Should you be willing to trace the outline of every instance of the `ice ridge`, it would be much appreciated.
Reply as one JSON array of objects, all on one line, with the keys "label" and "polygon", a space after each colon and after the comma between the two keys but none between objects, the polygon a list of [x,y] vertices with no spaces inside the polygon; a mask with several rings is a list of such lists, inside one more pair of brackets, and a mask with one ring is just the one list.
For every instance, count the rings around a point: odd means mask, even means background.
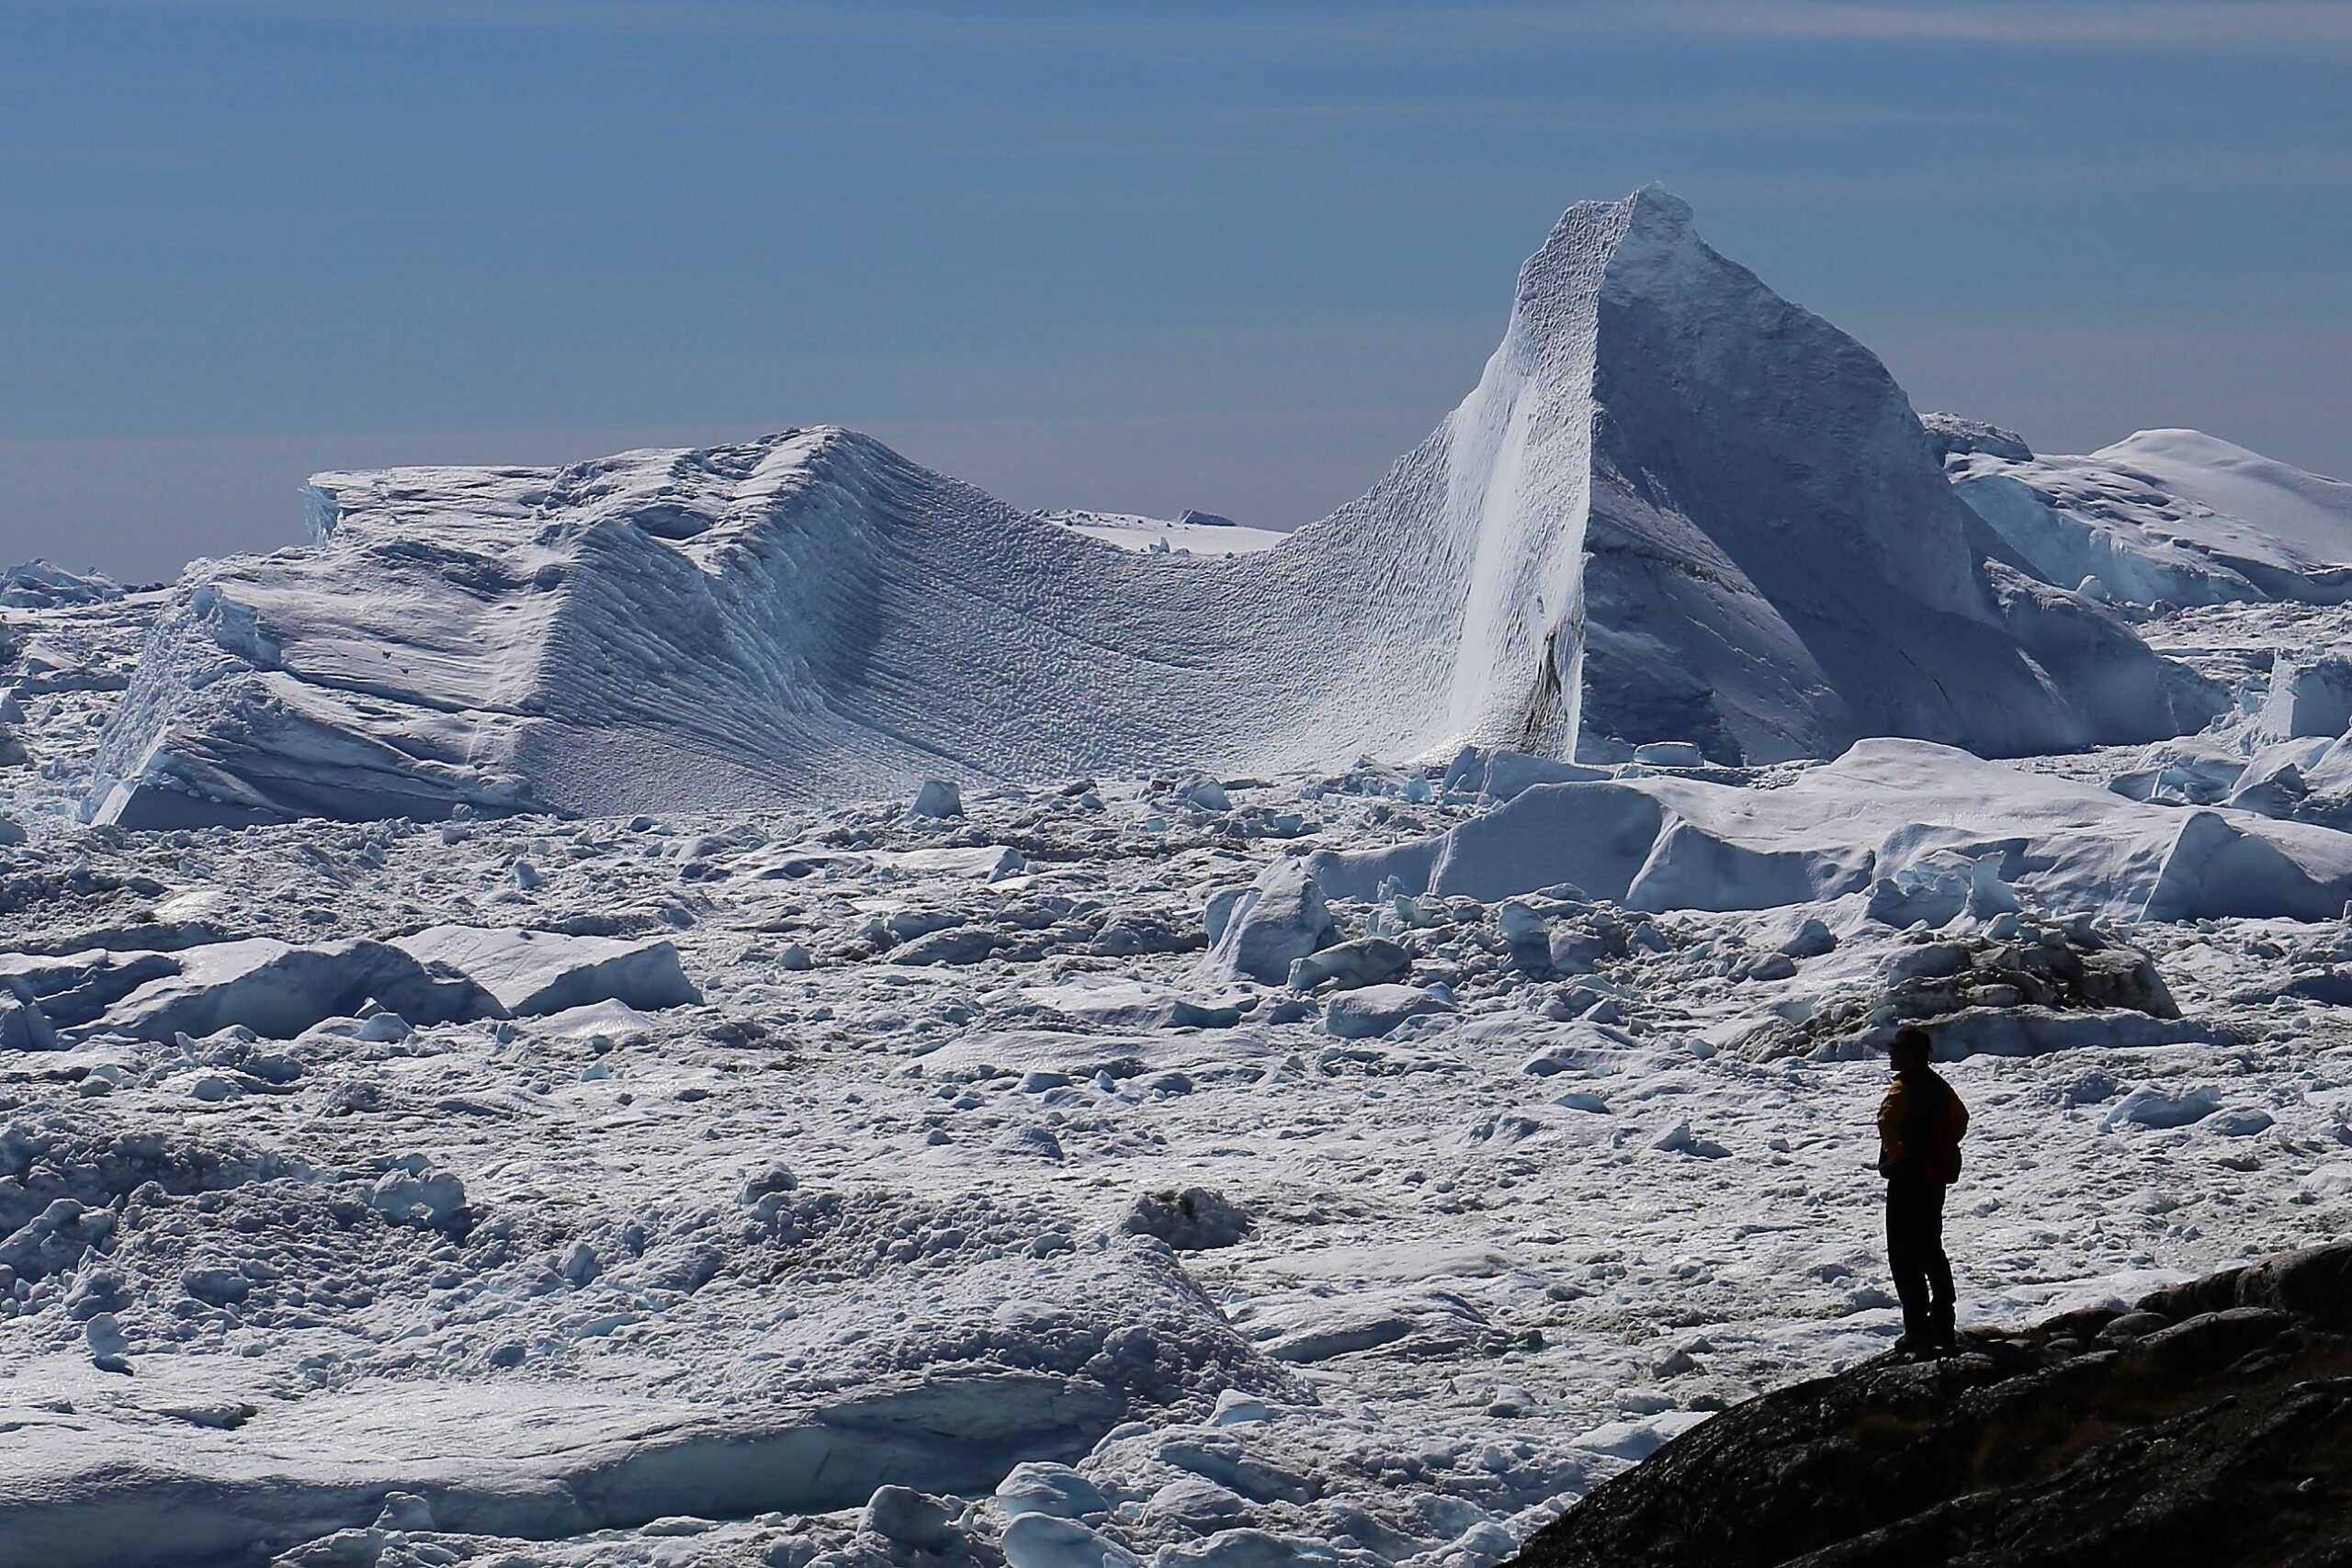
[{"label": "ice ridge", "polygon": [[1953,486],[2033,575],[2061,587],[2083,587],[2100,597],[2145,604],[2284,601],[2335,604],[2352,598],[2352,484],[2298,469],[2201,432],[2183,429],[2145,430],[2086,456],[2037,455],[2017,438],[1988,442],[1969,434],[1973,422],[1935,415]]},{"label": "ice ridge", "polygon": [[1705,246],[1681,202],[1657,190],[1572,207],[1521,272],[1506,334],[1465,401],[1363,497],[1262,552],[1203,559],[1116,550],[914,464],[865,435],[821,426],[705,450],[633,452],[560,468],[407,468],[314,478],[309,547],[196,564],[183,579],[103,739],[90,816],[130,827],[526,809],[606,813],[878,792],[941,773],[1021,780],[1156,764],[1244,772],[1430,756],[1470,742],[1557,757],[1653,739],[1689,739],[1721,761],[1830,754],[1861,734],[1905,734],[1999,752],[2154,738],[2194,727],[2215,699],[2101,609],[1981,557],[1998,544],[1951,491],[1901,390],[1869,352]]}]

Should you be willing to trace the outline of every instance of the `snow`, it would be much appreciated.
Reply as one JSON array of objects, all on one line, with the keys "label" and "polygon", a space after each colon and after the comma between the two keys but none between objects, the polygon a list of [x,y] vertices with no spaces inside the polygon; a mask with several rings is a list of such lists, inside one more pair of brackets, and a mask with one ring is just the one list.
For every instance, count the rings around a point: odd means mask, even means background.
[{"label": "snow", "polygon": [[[310,547],[196,568],[172,594],[53,593],[6,616],[18,764],[1,778],[0,1088],[0,1562],[860,1568],[1490,1568],[1590,1486],[1737,1399],[1882,1353],[1899,1327],[1883,1276],[1872,1123],[1889,1029],[1921,1021],[1975,1117],[1949,1220],[1968,1320],[2019,1323],[2341,1233],[2352,1211],[2352,760],[2334,671],[2352,651],[2352,607],[2284,596],[2183,542],[2164,570],[2244,577],[2220,602],[2157,610],[2101,565],[2117,608],[2084,602],[1954,501],[1935,460],[2048,464],[1995,428],[1917,421],[1875,359],[1700,243],[1680,204],[1657,194],[1574,209],[1523,275],[1507,340],[1464,408],[1362,502],[1257,552],[1116,550],[831,430],[573,466],[321,476]],[[2263,495],[2334,495],[2185,436],[2135,444],[2136,487],[2256,525]],[[2316,549],[2316,525],[2281,523],[2262,551]]]}]

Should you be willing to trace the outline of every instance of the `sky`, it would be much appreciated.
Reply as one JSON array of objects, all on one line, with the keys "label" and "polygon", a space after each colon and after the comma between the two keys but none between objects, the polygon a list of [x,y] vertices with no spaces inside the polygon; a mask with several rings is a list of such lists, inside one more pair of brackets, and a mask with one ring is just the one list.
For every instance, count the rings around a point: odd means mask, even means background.
[{"label": "sky", "polygon": [[1875,348],[1922,409],[1949,408],[2018,429],[2042,450],[2088,450],[2143,427],[2189,424],[2320,472],[2352,475],[2352,2],[1650,0],[1552,5],[848,3],[739,0],[0,0],[0,554],[160,580],[194,557],[300,542],[300,481],[317,468],[427,462],[551,462],[836,422],[1025,506],[1217,512],[1260,526],[1294,527],[1357,495],[1469,389],[1503,330],[1515,268],[1567,204],[1659,182],[1691,202],[1709,243]]}]

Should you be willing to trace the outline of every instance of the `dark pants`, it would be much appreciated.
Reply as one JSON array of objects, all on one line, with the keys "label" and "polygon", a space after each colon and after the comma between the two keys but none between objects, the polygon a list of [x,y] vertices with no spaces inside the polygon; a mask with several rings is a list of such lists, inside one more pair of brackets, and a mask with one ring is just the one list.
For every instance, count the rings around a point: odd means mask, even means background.
[{"label": "dark pants", "polygon": [[1886,1227],[1889,1262],[1902,1305],[1907,1340],[1914,1348],[1951,1345],[1954,1336],[1955,1295],[1951,1268],[1941,1242],[1945,1186],[1923,1179],[1896,1176],[1887,1182]]}]

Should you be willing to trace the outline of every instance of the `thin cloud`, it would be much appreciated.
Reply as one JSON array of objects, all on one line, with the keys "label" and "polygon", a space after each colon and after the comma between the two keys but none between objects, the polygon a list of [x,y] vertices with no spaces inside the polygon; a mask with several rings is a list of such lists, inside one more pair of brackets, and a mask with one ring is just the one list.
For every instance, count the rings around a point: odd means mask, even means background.
[{"label": "thin cloud", "polygon": [[731,0],[117,0],[158,8],[259,13],[313,22],[551,32],[745,36],[948,45],[991,42],[1076,50],[1136,48],[1187,54],[1233,46],[1464,51],[1544,35],[1748,41],[1814,41],[1899,46],[1943,44],[2032,51],[2117,50],[2274,54],[2352,51],[2352,0],[1598,0],[1548,6],[1433,7],[1370,4],[1315,18],[1270,11],[1226,19],[1042,6],[899,6],[746,3]]},{"label": "thin cloud", "polygon": [[1930,4],[1867,3],[1863,0],[1650,0],[1638,6],[1612,4],[1556,14],[1516,10],[1488,14],[1521,26],[1551,26],[1562,31],[1658,32],[1741,39],[1902,44],[1948,43],[2025,50],[2113,49],[2273,53],[2352,50],[2352,5],[2340,0],[2239,0],[2180,3],[2110,0],[1953,0]]}]

